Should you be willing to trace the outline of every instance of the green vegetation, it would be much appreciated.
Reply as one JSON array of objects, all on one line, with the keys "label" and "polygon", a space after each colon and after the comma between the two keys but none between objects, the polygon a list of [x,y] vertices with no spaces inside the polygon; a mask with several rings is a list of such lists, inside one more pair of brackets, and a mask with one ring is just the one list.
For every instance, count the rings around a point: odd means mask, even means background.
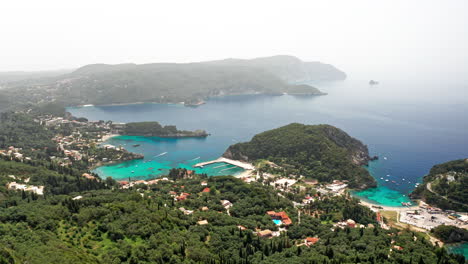
[{"label": "green vegetation", "polygon": [[285,92],[291,95],[325,95],[325,93],[323,93],[319,90],[316,88],[309,85],[292,85],[285,89]]},{"label": "green vegetation", "polygon": [[376,185],[375,181],[365,168],[360,166],[368,163],[369,157],[367,147],[357,140],[351,137],[341,130],[329,125],[304,125],[295,123],[255,135],[250,142],[244,143],[240,143],[230,146],[223,156],[237,160],[254,161],[260,159],[266,159],[275,163],[285,169],[286,174],[303,175],[309,178],[314,178],[324,182],[329,182],[333,180],[348,180],[351,188],[365,188],[372,187]]},{"label": "green vegetation", "polygon": [[422,199],[432,205],[445,209],[449,209],[457,211],[468,211],[468,185],[468,159],[460,159],[436,165],[431,169],[429,174],[425,176],[421,185],[412,192],[412,197]]},{"label": "green vegetation", "polygon": [[34,122],[34,118],[31,115],[11,113],[0,113],[0,149],[9,148],[7,147],[13,146],[18,148],[43,150],[45,149],[48,154],[54,154],[56,151],[56,145],[51,140],[55,135],[53,131],[47,129],[36,122]]},{"label": "green vegetation", "polygon": [[123,129],[122,134],[134,136],[140,136],[163,137],[205,137],[209,135],[203,130],[191,131],[185,131],[177,130],[176,126],[170,126],[172,125],[164,126],[161,125],[157,122],[136,122],[132,123],[127,123]]},{"label": "green vegetation", "polygon": [[[340,197],[332,197],[316,201],[303,211],[300,224],[297,217],[297,211],[289,200],[278,196],[273,187],[257,183],[247,184],[232,177],[206,177],[202,175],[196,175],[191,178],[179,179],[174,182],[162,181],[155,185],[138,185],[126,190],[110,189],[111,181],[98,190],[83,191],[79,193],[83,198],[71,200],[77,193],[66,195],[54,195],[49,193],[45,196],[32,198],[19,192],[0,189],[3,196],[0,201],[0,263],[200,263],[399,263],[464,263],[463,257],[448,254],[444,249],[437,249],[424,239],[424,235],[408,231],[384,230],[378,227],[360,228],[333,228],[332,222],[350,217],[361,217],[361,223],[375,223],[373,213],[368,209],[357,204],[357,200]],[[257,237],[253,232],[257,229],[279,230],[269,216],[264,213],[269,210],[286,211],[294,223],[280,236],[269,239]],[[175,202],[171,195],[170,191],[191,193],[185,201]],[[319,242],[309,247],[299,246],[307,236],[320,237]],[[220,200],[230,200],[234,205],[228,211],[222,206]],[[206,181],[211,191],[203,194],[201,181]],[[184,214],[180,208],[192,210],[193,214]],[[196,223],[201,220],[208,220],[204,226]],[[401,246],[401,250],[394,250],[394,245]],[[248,229],[241,231],[239,224]],[[173,171],[173,175],[184,174]]]},{"label": "green vegetation", "polygon": [[431,230],[431,231],[434,235],[435,236],[440,239],[445,243],[451,243],[468,242],[468,230],[461,228],[453,226],[449,226],[441,225]]},{"label": "green vegetation", "polygon": [[[113,65],[97,64],[84,66],[71,73],[53,77],[9,84],[7,88],[2,90],[2,96],[9,99],[3,104],[0,100],[0,107],[9,107],[33,105],[44,102],[61,102],[70,105],[147,102],[196,104],[209,97],[224,95],[249,94],[257,93],[272,94],[281,94],[291,89],[303,90],[304,86],[294,88],[289,84],[314,80],[341,80],[346,78],[345,74],[332,66],[316,62],[303,62],[292,56],[275,56],[250,60],[229,60],[182,64],[170,63],[159,63],[138,65],[134,64],[125,64]],[[306,93],[321,94],[316,88],[309,87]]]}]

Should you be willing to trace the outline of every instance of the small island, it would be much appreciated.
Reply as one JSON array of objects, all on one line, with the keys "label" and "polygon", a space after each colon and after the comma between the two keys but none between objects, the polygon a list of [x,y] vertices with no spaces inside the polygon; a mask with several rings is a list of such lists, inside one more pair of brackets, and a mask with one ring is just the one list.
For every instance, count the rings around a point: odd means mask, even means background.
[{"label": "small island", "polygon": [[157,122],[131,122],[133,123],[119,124],[113,124],[114,132],[117,134],[133,136],[158,137],[169,137],[173,138],[192,137],[207,137],[209,134],[204,130],[187,131],[185,130],[178,130],[176,126],[170,125],[163,126]]}]

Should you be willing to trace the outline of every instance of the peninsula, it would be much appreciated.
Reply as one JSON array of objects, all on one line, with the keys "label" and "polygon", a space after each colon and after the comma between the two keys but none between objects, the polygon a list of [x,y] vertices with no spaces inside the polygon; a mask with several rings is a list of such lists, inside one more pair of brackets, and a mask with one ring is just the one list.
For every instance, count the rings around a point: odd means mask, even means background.
[{"label": "peninsula", "polygon": [[185,130],[178,130],[176,126],[170,125],[163,126],[157,122],[134,122],[125,124],[121,123],[113,124],[114,132],[123,135],[135,136],[156,137],[170,137],[174,138],[189,137],[207,137],[209,134],[204,130],[187,131]]},{"label": "peninsula", "polygon": [[315,95],[325,94],[313,86],[299,84],[315,81],[330,81],[343,80],[347,77],[345,73],[331,65],[318,62],[305,62],[293,56],[281,55],[248,60],[234,59],[192,63],[157,63],[136,65],[131,63],[114,65],[100,64],[87,65],[73,71],[62,74],[55,73],[46,78],[30,79],[22,80],[21,76],[3,84],[2,95],[0,99],[0,109],[17,109],[27,105],[32,105],[40,103],[57,102],[68,106],[87,105],[131,104],[137,102],[168,103],[182,103],[187,106],[197,106],[203,104],[205,100],[211,97],[230,95],[257,94],[266,94],[277,95],[285,93]]},{"label": "peninsula", "polygon": [[[372,159],[369,155],[368,148],[363,143],[337,128],[329,125],[306,125],[294,123],[255,135],[250,142],[234,144],[229,147],[223,155],[224,158],[249,162],[265,159],[278,165],[285,175],[286,174],[302,175],[310,179],[315,179],[321,182],[331,182],[335,180],[348,181],[351,188],[364,189],[377,186],[375,180],[363,166]],[[272,168],[276,170],[280,168]]]}]

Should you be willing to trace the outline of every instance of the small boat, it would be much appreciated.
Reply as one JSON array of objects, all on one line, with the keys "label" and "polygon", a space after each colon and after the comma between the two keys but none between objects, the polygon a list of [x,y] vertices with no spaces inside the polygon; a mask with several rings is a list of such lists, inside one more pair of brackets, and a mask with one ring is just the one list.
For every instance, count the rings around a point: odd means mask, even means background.
[{"label": "small boat", "polygon": [[131,171],[131,173],[134,173],[136,171]]},{"label": "small boat", "polygon": [[379,178],[383,180],[384,178],[383,177]]},{"label": "small boat", "polygon": [[149,170],[153,170],[155,168],[151,167],[149,168],[147,169]]},{"label": "small boat", "polygon": [[384,160],[387,160],[387,157],[384,157]]},{"label": "small boat", "polygon": [[391,181],[392,183],[396,183],[396,181]]},{"label": "small boat", "polygon": [[138,144],[131,145],[134,147],[138,147],[142,145],[139,144]]},{"label": "small boat", "polygon": [[390,180],[387,179],[384,181],[388,182]]},{"label": "small boat", "polygon": [[388,174],[385,176],[389,177],[391,175]]}]

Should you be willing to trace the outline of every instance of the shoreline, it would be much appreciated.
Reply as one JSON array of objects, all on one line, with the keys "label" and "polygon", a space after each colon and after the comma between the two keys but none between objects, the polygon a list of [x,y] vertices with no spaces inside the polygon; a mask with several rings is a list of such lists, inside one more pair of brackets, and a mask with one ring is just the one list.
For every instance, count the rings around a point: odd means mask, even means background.
[{"label": "shoreline", "polygon": [[105,142],[110,139],[114,137],[121,136],[118,134],[110,134],[102,136],[101,141],[104,142]]},{"label": "shoreline", "polygon": [[[367,207],[371,209],[377,210],[392,211],[400,212],[402,211],[415,210],[419,209],[419,205],[405,206],[398,207],[388,206],[378,204],[369,202],[357,197],[360,201],[360,204]],[[381,207],[381,209],[379,208],[376,207]]]}]

